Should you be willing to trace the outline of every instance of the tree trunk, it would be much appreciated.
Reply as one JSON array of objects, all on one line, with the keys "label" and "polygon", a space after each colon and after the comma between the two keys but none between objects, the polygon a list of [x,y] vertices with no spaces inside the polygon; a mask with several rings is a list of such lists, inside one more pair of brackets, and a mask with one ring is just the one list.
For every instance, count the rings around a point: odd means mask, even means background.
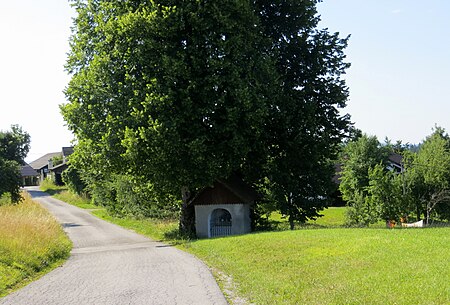
[{"label": "tree trunk", "polygon": [[194,205],[190,204],[191,193],[187,187],[182,187],[182,204],[180,216],[179,230],[182,235],[189,237],[195,237],[195,210]]},{"label": "tree trunk", "polygon": [[289,216],[289,220],[290,230],[294,230],[295,228],[294,220],[292,216]]},{"label": "tree trunk", "polygon": [[416,212],[416,221],[420,221],[421,219],[421,214],[420,207],[417,207]]},{"label": "tree trunk", "polygon": [[294,230],[295,229],[294,218],[292,214],[292,211],[290,210],[292,206],[292,194],[291,192],[288,196],[287,200],[288,202],[289,219],[290,230]]}]

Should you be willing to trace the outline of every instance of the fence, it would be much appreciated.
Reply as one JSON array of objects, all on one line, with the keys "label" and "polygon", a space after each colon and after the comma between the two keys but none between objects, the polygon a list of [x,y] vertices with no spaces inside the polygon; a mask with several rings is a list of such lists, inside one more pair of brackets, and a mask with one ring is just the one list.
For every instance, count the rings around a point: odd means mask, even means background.
[{"label": "fence", "polygon": [[232,222],[230,221],[220,221],[218,222],[212,222],[210,228],[210,236],[213,237],[226,236],[231,235]]}]

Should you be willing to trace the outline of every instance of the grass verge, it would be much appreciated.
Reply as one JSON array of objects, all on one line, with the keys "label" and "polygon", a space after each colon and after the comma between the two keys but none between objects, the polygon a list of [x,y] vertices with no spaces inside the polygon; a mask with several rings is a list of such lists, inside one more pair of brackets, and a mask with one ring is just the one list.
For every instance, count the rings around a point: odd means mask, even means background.
[{"label": "grass verge", "polygon": [[54,186],[51,182],[39,187],[41,190],[50,194],[55,198],[80,208],[90,210],[91,214],[99,218],[129,229],[149,237],[155,240],[169,242],[172,244],[183,242],[178,233],[178,223],[176,220],[146,219],[141,219],[117,217],[109,215],[105,208],[92,204],[89,199],[72,193],[65,187]]},{"label": "grass verge", "polygon": [[67,191],[67,187],[65,186],[58,186],[53,183],[48,177],[46,180],[41,181],[40,187],[39,185],[40,190],[44,191],[53,196],[58,194],[64,191]]},{"label": "grass verge", "polygon": [[53,197],[60,200],[71,204],[83,209],[94,210],[104,210],[104,208],[98,206],[91,203],[90,199],[89,199],[85,197],[81,197],[77,195],[72,193],[65,189],[61,189],[58,193],[54,194]]},{"label": "grass verge", "polygon": [[178,234],[178,222],[174,220],[147,219],[120,218],[109,215],[106,210],[97,210],[92,212],[92,214],[100,218],[118,225],[132,230],[138,233],[149,237],[153,239],[153,240],[169,242],[172,244],[179,244],[185,242]]},{"label": "grass verge", "polygon": [[72,245],[70,241],[63,231],[61,227],[49,212],[33,201],[27,193],[23,193],[24,199],[20,204],[14,205],[4,205],[0,206],[0,296],[4,296],[13,290],[38,277],[54,268],[62,263],[69,255]]}]

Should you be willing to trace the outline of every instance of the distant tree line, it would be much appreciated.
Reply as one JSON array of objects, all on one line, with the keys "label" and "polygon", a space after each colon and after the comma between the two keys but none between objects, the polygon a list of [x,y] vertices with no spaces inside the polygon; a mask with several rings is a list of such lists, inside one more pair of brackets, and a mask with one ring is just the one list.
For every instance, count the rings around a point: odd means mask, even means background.
[{"label": "distant tree line", "polygon": [[[427,224],[433,219],[440,220],[450,220],[450,138],[443,128],[437,126],[430,135],[419,145],[410,146],[394,145],[390,143],[381,144],[376,137],[364,134],[347,144],[343,150],[341,159],[342,165],[341,179],[339,187],[343,198],[348,204],[347,218],[350,225],[366,226],[382,220],[389,221],[397,221],[411,219],[419,220],[424,219]],[[393,153],[399,153],[402,157],[402,168],[400,172],[393,170],[389,166],[388,156]]]}]

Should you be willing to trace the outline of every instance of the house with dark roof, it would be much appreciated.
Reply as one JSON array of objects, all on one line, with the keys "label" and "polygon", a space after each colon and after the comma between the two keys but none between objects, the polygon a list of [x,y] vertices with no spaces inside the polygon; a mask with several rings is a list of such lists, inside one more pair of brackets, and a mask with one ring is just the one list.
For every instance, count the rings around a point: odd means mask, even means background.
[{"label": "house with dark roof", "polygon": [[63,161],[65,164],[68,160],[68,156],[70,156],[74,151],[74,147],[62,147],[62,151]]},{"label": "house with dark roof", "polygon": [[197,237],[202,238],[206,238],[243,234],[251,232],[251,220],[250,213],[251,207],[259,197],[257,193],[241,179],[237,175],[233,175],[227,179],[217,179],[212,186],[204,188],[189,203],[194,205],[195,211],[195,224]]},{"label": "house with dark roof", "polygon": [[34,169],[28,164],[27,163],[21,167],[22,185],[25,186],[32,186],[37,185],[39,180],[39,176],[38,172]]},{"label": "house with dark roof", "polygon": [[391,153],[388,158],[388,163],[387,167],[388,169],[396,172],[399,173],[403,172],[404,168],[403,165],[403,156],[399,154],[395,153]]},{"label": "house with dark roof", "polygon": [[40,183],[42,181],[48,176],[49,172],[49,161],[53,159],[52,158],[61,156],[61,152],[55,152],[51,153],[48,153],[34,161],[29,164],[32,168],[38,172],[39,179]]},{"label": "house with dark roof", "polygon": [[49,176],[51,176],[54,182],[59,185],[62,184],[62,180],[61,175],[63,171],[67,168],[68,157],[73,153],[73,147],[63,147],[61,152],[48,153],[36,160],[30,163],[31,167],[38,172],[39,181],[43,181],[45,179]]},{"label": "house with dark roof", "polygon": [[66,170],[68,167],[68,157],[74,152],[73,147],[63,147],[60,156],[59,162],[55,162],[54,158],[49,161],[49,172],[52,178],[56,185],[63,185],[62,176],[62,172]]}]

